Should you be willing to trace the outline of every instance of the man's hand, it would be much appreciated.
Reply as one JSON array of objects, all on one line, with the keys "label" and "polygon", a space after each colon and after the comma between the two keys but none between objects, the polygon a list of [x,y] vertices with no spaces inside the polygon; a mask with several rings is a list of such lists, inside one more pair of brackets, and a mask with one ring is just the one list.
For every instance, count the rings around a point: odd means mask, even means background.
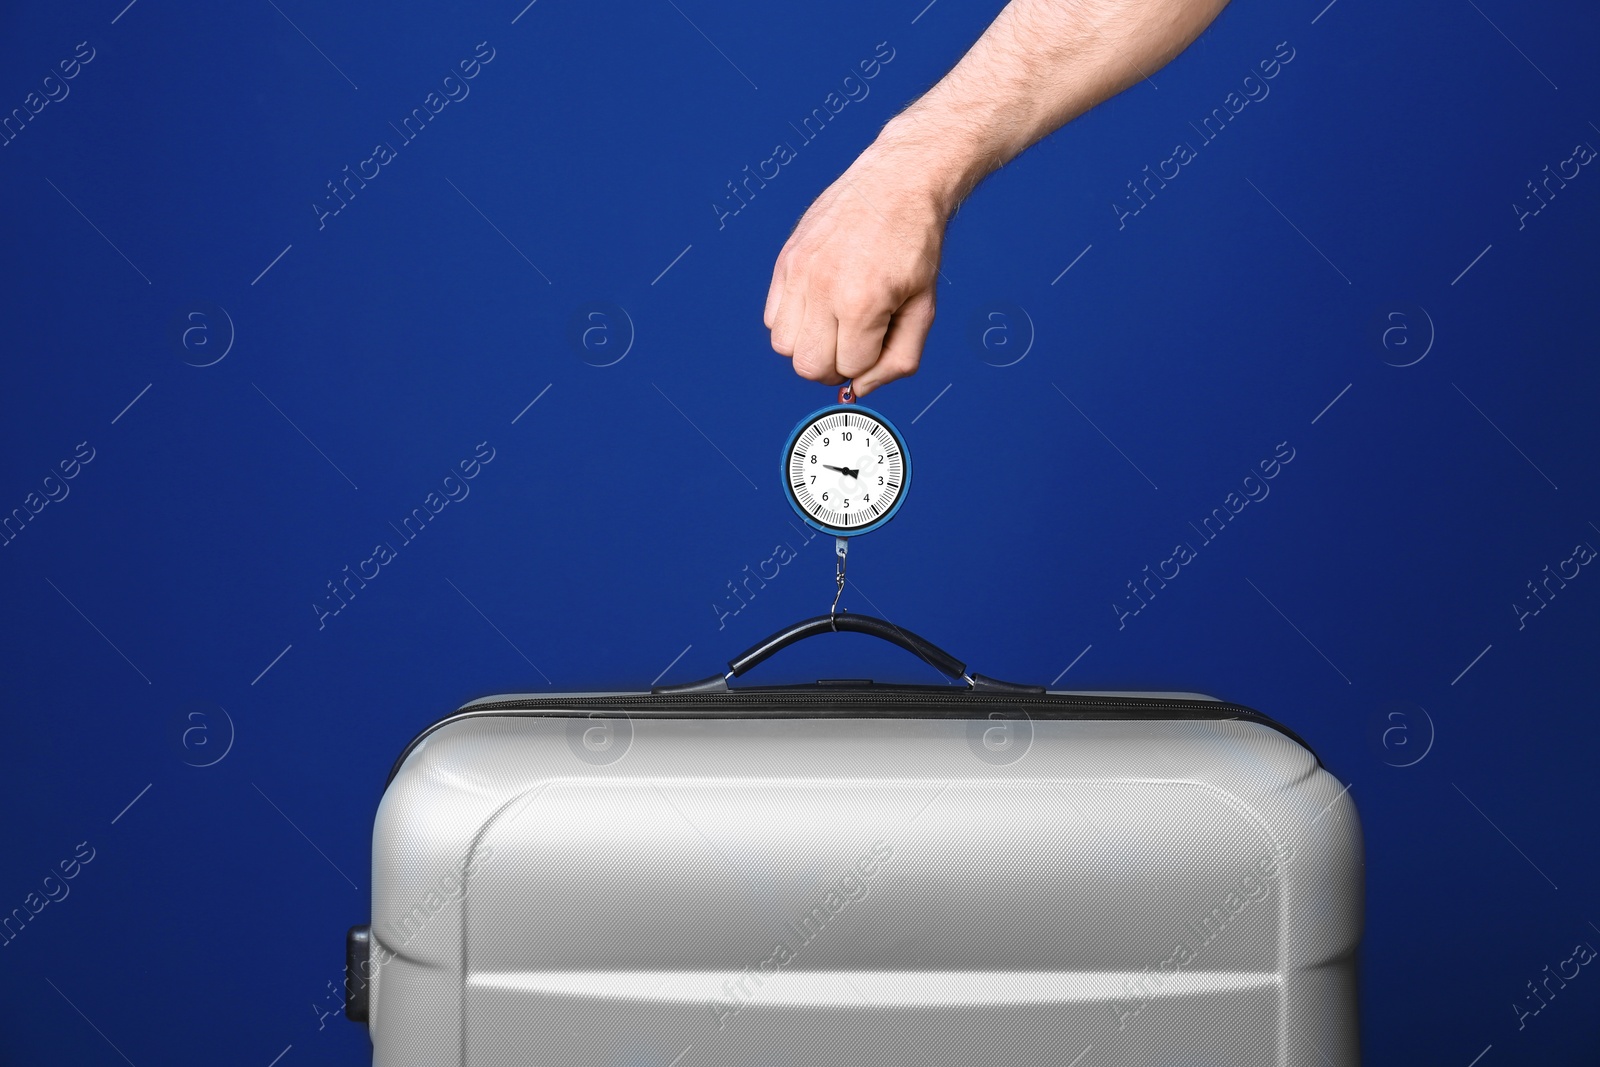
[{"label": "man's hand", "polygon": [[946,220],[983,177],[1080,113],[1145,78],[1183,50],[1215,17],[1227,0],[1011,0],[963,59],[925,95],[886,126],[878,138],[807,211],[777,258],[764,316],[776,351],[791,358],[796,373],[832,385],[852,378],[857,396],[916,371],[934,314],[934,292]]},{"label": "man's hand", "polygon": [[834,386],[852,378],[854,394],[862,397],[884,383],[916,373],[935,310],[935,286],[947,214],[942,199],[932,188],[908,179],[904,167],[919,165],[913,156],[881,138],[811,205],[778,256],[763,315],[776,351],[792,359],[796,374]]}]

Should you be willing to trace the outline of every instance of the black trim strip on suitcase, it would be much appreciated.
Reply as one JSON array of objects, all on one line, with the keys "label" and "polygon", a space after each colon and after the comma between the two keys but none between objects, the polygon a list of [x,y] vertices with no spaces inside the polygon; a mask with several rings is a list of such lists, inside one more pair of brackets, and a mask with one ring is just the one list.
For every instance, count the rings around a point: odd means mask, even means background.
[{"label": "black trim strip on suitcase", "polygon": [[403,750],[386,779],[385,790],[414,750],[434,732],[454,722],[483,717],[593,717],[729,719],[734,718],[795,718],[986,719],[1007,709],[1019,712],[1015,717],[1045,720],[1241,721],[1266,726],[1284,735],[1317,757],[1310,745],[1290,728],[1253,709],[1226,701],[1054,694],[985,693],[934,687],[886,687],[849,691],[751,687],[719,694],[675,694],[551,695],[469,704],[423,729]]}]

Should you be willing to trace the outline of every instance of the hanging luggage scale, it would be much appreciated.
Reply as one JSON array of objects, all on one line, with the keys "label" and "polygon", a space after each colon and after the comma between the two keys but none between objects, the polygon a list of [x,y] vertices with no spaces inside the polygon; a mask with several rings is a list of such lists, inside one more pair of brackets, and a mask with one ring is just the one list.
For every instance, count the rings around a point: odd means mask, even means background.
[{"label": "hanging luggage scale", "polygon": [[902,435],[889,419],[875,411],[849,402],[827,406],[804,418],[789,435],[783,454],[785,492],[789,502],[804,521],[823,532],[839,536],[853,536],[874,530],[891,519],[903,502],[910,477],[910,462]]},{"label": "hanging luggage scale", "polygon": [[803,522],[836,538],[836,593],[830,614],[835,614],[844,588],[848,538],[877,529],[891,519],[903,503],[911,478],[910,458],[902,435],[889,419],[877,411],[857,405],[850,383],[840,388],[839,403],[827,406],[802,419],[788,436],[781,458],[785,496]]}]

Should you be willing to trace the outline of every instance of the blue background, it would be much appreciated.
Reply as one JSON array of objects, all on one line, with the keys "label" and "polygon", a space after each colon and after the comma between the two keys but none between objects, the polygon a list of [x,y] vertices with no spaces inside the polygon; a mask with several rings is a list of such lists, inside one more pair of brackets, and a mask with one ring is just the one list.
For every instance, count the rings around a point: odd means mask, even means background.
[{"label": "blue background", "polygon": [[[778,448],[797,418],[834,398],[771,352],[760,317],[772,261],[795,220],[891,115],[945,72],[994,15],[997,4],[535,3],[335,12],[292,0],[214,7],[115,2],[13,10],[0,49],[0,109],[16,108],[85,39],[95,56],[1,151],[7,356],[0,370],[0,514],[19,508],[84,441],[95,457],[0,549],[5,721],[0,911],[18,907],[85,840],[95,857],[0,953],[5,1063],[365,1063],[367,1036],[337,1016],[344,927],[367,919],[371,821],[388,765],[419,728],[470,698],[494,692],[633,688],[700,677],[779,625],[825,610],[833,592],[830,545],[798,535],[777,481]],[[1600,138],[1592,6],[1446,0],[1314,3],[1236,3],[1174,63],[1039,145],[982,185],[950,226],[936,322],[920,374],[871,398],[906,431],[917,481],[897,520],[855,545],[845,605],[911,626],[992,675],[1079,689],[1196,689],[1259,707],[1303,734],[1355,796],[1366,827],[1369,898],[1361,993],[1369,1063],[1592,1063],[1600,1030],[1600,979],[1584,971],[1519,1030],[1512,1004],[1582,941],[1600,945],[1593,669],[1600,579],[1585,569],[1518,628],[1528,582],[1600,538],[1594,407],[1600,176],[1587,166],[1519,229],[1527,183]],[[1286,40],[1295,57],[1195,160],[1120,228],[1112,204]],[[722,229],[713,203],[886,40],[895,58]],[[494,60],[336,216],[311,207],[483,40]],[[765,683],[842,675],[937,683],[915,658],[855,636],[791,651],[759,672]],[[1284,441],[1295,456],[1212,544],[1190,531]],[[483,442],[495,457],[410,545],[392,529]],[[1135,616],[1126,586],[1183,540],[1198,556]],[[383,540],[399,552],[336,616],[313,608]],[[797,557],[740,602],[728,593],[783,542]]]}]

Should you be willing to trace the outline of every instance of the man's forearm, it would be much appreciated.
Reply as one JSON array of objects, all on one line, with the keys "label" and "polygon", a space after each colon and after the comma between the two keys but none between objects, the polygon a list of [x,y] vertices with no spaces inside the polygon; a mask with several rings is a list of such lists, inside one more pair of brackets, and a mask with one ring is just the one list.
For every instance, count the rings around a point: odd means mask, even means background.
[{"label": "man's forearm", "polygon": [[922,187],[948,215],[985,176],[1061,125],[1159,69],[1195,39],[1224,6],[1227,0],[1013,0],[954,68],[928,92],[884,128],[872,150],[917,169],[907,180]]},{"label": "man's forearm", "polygon": [[1059,126],[1160,68],[1195,39],[1227,0],[1012,0],[951,72],[882,130],[879,136],[809,208],[777,257],[764,313],[775,351],[792,359],[795,372],[830,385],[851,379],[858,397],[916,372],[934,315],[939,262],[947,220],[959,203],[986,175]]}]

